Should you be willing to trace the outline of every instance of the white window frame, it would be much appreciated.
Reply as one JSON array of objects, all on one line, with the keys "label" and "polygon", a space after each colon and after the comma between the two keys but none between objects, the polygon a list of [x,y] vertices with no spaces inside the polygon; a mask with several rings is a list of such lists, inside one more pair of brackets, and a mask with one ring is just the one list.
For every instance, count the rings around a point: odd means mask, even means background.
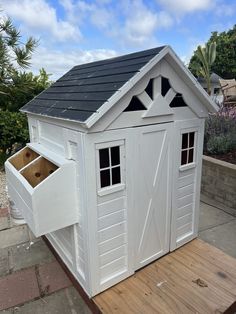
[{"label": "white window frame", "polygon": [[[125,141],[123,140],[115,140],[117,141],[107,142],[96,144],[96,162],[97,182],[97,194],[100,196],[106,195],[112,193],[120,191],[125,189],[125,171],[124,167],[125,163]],[[116,184],[104,187],[101,187],[101,184],[100,173],[102,169],[100,169],[100,163],[99,150],[108,148],[117,147],[115,146],[119,146],[120,154],[120,164],[118,165],[113,166],[109,165],[109,167],[105,168],[104,169],[111,169],[120,166],[120,170],[121,182]],[[110,174],[110,180],[112,180],[111,175],[111,171]]]},{"label": "white window frame", "polygon": [[[198,134],[199,128],[193,127],[195,128],[191,128],[181,129],[180,134],[180,164],[179,169],[180,171],[184,171],[189,169],[194,168],[196,167],[197,149]],[[189,147],[186,149],[182,149],[182,138],[183,134],[187,133],[191,133],[194,132],[194,144],[191,148]],[[182,165],[181,166],[181,161],[182,151],[184,150],[188,150],[190,149],[193,148],[194,152],[193,153],[193,162]]]}]

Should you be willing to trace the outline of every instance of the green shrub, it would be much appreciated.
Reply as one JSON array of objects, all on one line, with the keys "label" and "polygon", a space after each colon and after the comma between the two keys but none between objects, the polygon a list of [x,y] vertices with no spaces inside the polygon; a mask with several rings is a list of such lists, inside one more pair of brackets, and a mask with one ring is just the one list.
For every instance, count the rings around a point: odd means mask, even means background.
[{"label": "green shrub", "polygon": [[0,153],[1,153],[3,157],[5,154],[9,156],[11,153],[25,145],[25,143],[29,141],[29,137],[27,119],[25,115],[21,113],[17,112],[1,111],[0,109]]},{"label": "green shrub", "polygon": [[8,156],[4,153],[2,152],[0,152],[0,171],[4,170],[3,169],[4,162],[5,162]]},{"label": "green shrub", "polygon": [[219,155],[228,153],[236,150],[236,113],[235,115],[236,110],[224,108],[216,114],[210,115],[206,121],[205,129],[204,144],[204,152],[210,154]]},{"label": "green shrub", "polygon": [[236,139],[235,139],[230,135],[232,134],[227,134],[229,135],[224,135],[214,136],[210,138],[209,139],[207,145],[207,150],[210,154],[214,154],[216,155],[221,154],[225,154],[231,151],[235,148],[235,145]]}]

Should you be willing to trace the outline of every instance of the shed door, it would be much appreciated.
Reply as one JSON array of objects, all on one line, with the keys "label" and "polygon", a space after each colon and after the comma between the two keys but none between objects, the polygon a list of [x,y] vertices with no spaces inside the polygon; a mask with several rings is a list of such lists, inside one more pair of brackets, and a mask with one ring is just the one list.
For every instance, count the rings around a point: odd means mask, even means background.
[{"label": "shed door", "polygon": [[135,167],[135,172],[132,180],[133,184],[134,200],[134,212],[133,210],[135,224],[134,229],[135,243],[134,262],[136,270],[144,266],[163,255],[169,252],[170,232],[171,191],[171,156],[171,138],[170,134],[172,129],[172,123],[166,123],[166,124],[137,128],[136,141],[136,156],[138,161]]}]

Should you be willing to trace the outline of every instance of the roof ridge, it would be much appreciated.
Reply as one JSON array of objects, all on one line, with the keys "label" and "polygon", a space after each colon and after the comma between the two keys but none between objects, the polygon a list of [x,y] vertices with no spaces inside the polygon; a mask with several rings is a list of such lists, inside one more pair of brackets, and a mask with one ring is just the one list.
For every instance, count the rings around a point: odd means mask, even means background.
[{"label": "roof ridge", "polygon": [[[132,58],[133,57],[142,53],[147,53],[151,52],[146,56],[151,55],[156,55],[158,51],[159,52],[164,48],[167,46],[165,45],[153,48],[151,48],[146,50],[142,50],[137,52],[134,52],[126,54],[119,55],[115,57],[108,58],[99,60],[86,63],[75,65],[71,70],[75,68],[86,68],[87,65],[93,65],[107,61],[112,61],[116,62],[123,58],[130,57]],[[154,53],[151,53],[152,51]]]}]

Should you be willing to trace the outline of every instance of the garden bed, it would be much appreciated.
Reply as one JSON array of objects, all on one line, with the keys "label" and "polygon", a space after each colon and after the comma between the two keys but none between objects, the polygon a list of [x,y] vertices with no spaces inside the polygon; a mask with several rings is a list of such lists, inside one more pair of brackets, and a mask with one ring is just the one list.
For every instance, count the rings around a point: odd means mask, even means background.
[{"label": "garden bed", "polygon": [[236,165],[236,106],[232,107],[223,107],[215,114],[210,114],[205,124],[204,145],[204,155]]},{"label": "garden bed", "polygon": [[234,150],[234,151],[223,154],[215,155],[211,155],[207,154],[207,152],[204,154],[206,155],[213,158],[223,161],[233,164],[235,164],[236,166],[236,150]]}]

